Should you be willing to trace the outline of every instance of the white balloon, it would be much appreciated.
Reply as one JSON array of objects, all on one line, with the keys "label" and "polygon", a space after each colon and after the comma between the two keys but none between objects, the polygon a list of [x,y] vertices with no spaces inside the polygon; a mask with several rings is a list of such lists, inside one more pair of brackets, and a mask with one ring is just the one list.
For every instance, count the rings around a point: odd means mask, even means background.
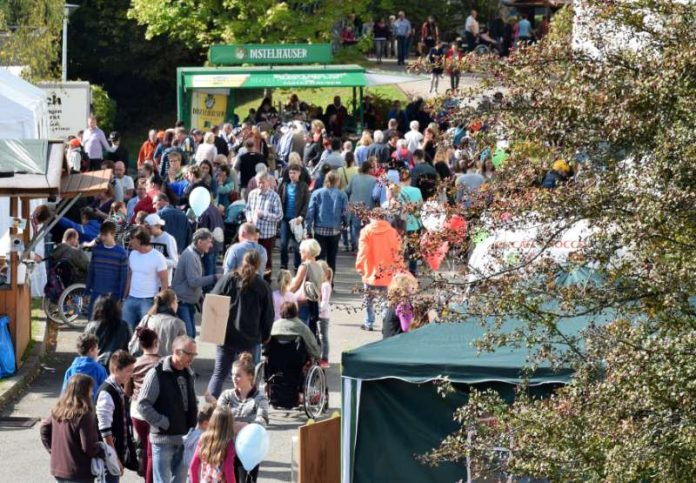
[{"label": "white balloon", "polygon": [[205,187],[199,186],[192,190],[189,196],[189,204],[191,208],[194,212],[196,216],[200,216],[204,213],[211,203],[211,196],[209,191]]},{"label": "white balloon", "polygon": [[444,209],[440,204],[435,201],[426,201],[421,208],[421,221],[426,230],[430,232],[438,232],[443,230],[446,219],[446,214]]},{"label": "white balloon", "polygon": [[245,426],[238,434],[235,440],[235,447],[236,453],[243,466],[246,471],[250,471],[262,462],[267,456],[269,449],[269,438],[266,429],[257,423],[252,423]]}]

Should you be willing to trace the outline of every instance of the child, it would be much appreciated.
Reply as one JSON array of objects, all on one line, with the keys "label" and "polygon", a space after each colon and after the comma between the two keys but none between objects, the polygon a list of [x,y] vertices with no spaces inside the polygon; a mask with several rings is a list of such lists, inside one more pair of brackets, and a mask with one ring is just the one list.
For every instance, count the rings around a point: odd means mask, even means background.
[{"label": "child", "polygon": [[274,321],[281,319],[280,310],[281,305],[285,302],[297,302],[297,295],[288,289],[289,286],[292,280],[292,276],[290,271],[281,269],[278,274],[277,282],[278,288],[273,293],[274,312],[275,316]]},{"label": "child", "polygon": [[209,483],[223,481],[227,483],[236,483],[234,467],[235,455],[234,426],[234,417],[232,411],[227,407],[218,405],[213,412],[207,429],[200,439],[190,464],[189,477],[192,483],[204,482]]},{"label": "child", "polygon": [[410,330],[415,318],[414,313],[414,308],[410,300],[413,295],[418,289],[418,280],[409,272],[404,272],[394,276],[388,288],[388,307],[384,317],[382,330],[384,339]]},{"label": "child", "polygon": [[66,371],[62,388],[61,393],[64,392],[70,378],[76,374],[84,374],[91,377],[94,382],[92,390],[93,400],[96,402],[97,393],[98,389],[107,378],[108,376],[104,367],[97,362],[98,352],[98,340],[96,336],[92,334],[83,334],[78,337],[76,345],[78,355]]},{"label": "child", "polygon": [[329,342],[328,329],[330,314],[330,299],[332,292],[332,287],[333,271],[329,266],[326,261],[322,260],[317,263],[322,267],[324,277],[321,286],[321,300],[319,306],[319,333],[321,344],[321,355],[320,366],[325,369],[329,367],[328,357],[329,353]]},{"label": "child", "polygon": [[197,424],[196,428],[192,428],[184,438],[184,451],[183,462],[185,467],[189,467],[193,458],[196,449],[201,436],[207,429],[216,405],[212,403],[207,403],[202,406],[197,415]]}]

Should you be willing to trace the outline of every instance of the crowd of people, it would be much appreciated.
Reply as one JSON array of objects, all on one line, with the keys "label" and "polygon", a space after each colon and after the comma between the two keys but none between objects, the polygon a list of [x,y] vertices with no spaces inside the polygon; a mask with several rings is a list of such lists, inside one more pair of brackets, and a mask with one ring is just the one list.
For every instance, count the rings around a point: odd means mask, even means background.
[{"label": "crowd of people", "polygon": [[[106,481],[117,481],[124,468],[138,471],[148,481],[200,481],[225,475],[225,481],[254,481],[259,467],[247,473],[234,456],[234,435],[247,423],[267,424],[269,400],[254,382],[254,366],[262,359],[262,347],[276,336],[301,338],[308,355],[324,369],[329,367],[331,308],[339,249],[352,253],[364,288],[364,313],[360,328],[371,332],[381,316],[383,338],[399,334],[431,321],[427,308],[411,303],[425,262],[418,244],[425,231],[419,208],[426,202],[471,205],[496,173],[490,149],[477,145],[476,133],[486,127],[476,124],[434,122],[421,99],[416,99],[404,109],[396,102],[383,127],[361,131],[356,139],[345,130],[340,97],[321,116],[284,122],[272,113],[273,103],[266,98],[253,119],[211,127],[206,132],[179,123],[163,131],[151,130],[134,159],[121,145],[118,132],[106,137],[91,116],[86,130],[66,141],[67,169],[83,172],[98,169],[113,170],[108,188],[59,220],[53,234],[61,238],[50,258],[68,262],[85,282],[90,301],[87,311],[90,321],[77,343],[77,357],[65,375],[63,395],[42,427],[42,440],[51,453],[51,471],[59,481],[91,481],[90,459],[98,454],[106,458]],[[199,409],[192,363],[197,355],[196,316],[207,293],[228,296],[232,300],[224,342],[216,347],[214,369],[203,396],[208,403]],[[551,189],[574,175],[566,162],[558,160],[540,184]],[[43,204],[31,217],[35,225],[50,221],[54,208]],[[302,102],[292,95],[288,107],[302,110]],[[110,453],[118,472],[108,472]],[[205,191],[203,207],[194,190]],[[223,390],[231,374],[233,389]],[[440,143],[445,134],[452,141]]]}]

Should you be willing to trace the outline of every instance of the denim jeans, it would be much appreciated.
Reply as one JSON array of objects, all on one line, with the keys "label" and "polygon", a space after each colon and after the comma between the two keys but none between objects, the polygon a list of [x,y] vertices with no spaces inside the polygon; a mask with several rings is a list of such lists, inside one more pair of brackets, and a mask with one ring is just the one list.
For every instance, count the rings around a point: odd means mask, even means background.
[{"label": "denim jeans", "polygon": [[363,226],[363,223],[359,216],[355,214],[350,214],[350,227],[351,243],[352,247],[357,249],[359,241],[360,233]]},{"label": "denim jeans", "polygon": [[376,298],[379,299],[380,309],[380,315],[383,320],[386,309],[386,287],[364,284],[365,292],[363,302],[365,307],[366,315],[364,325],[370,328],[374,326],[375,319],[374,306],[374,302]]},{"label": "denim jeans", "polygon": [[181,319],[185,324],[186,328],[186,332],[189,337],[195,338],[196,334],[195,319],[196,308],[195,304],[187,303],[183,302],[179,302],[177,313],[177,317]]},{"label": "denim jeans", "polygon": [[156,483],[185,483],[187,477],[188,469],[183,463],[184,448],[183,443],[178,445],[151,443],[153,463],[153,478]]},{"label": "denim jeans", "polygon": [[375,52],[375,56],[378,62],[381,62],[383,57],[386,55],[386,50],[387,40],[385,39],[375,39],[374,42]]},{"label": "denim jeans", "polygon": [[[212,275],[216,273],[216,262],[219,252],[214,244],[208,253],[202,257],[203,276]],[[208,292],[213,289],[213,285],[203,287],[204,292]]]},{"label": "denim jeans", "polygon": [[153,305],[153,298],[139,298],[128,296],[126,299],[122,309],[122,319],[127,322],[131,329],[131,331],[134,331],[136,326]]},{"label": "denim jeans", "polygon": [[289,220],[282,220],[280,224],[280,264],[282,268],[288,268],[289,256],[288,247],[292,244],[294,247],[293,259],[295,271],[300,266],[301,262],[299,250],[299,244],[296,240],[289,226]]},{"label": "denim jeans", "polygon": [[398,64],[404,64],[405,60],[408,56],[408,37],[404,36],[396,36],[397,43],[398,57]]},{"label": "denim jeans", "polygon": [[336,272],[336,257],[337,257],[340,234],[327,236],[315,234],[314,238],[315,238],[321,247],[321,254],[316,258],[325,260],[335,274]]}]

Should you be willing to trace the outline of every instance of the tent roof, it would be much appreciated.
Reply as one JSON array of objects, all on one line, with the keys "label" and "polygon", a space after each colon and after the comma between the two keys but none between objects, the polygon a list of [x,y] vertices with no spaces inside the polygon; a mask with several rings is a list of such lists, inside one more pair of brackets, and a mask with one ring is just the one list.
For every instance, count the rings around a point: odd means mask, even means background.
[{"label": "tent roof", "polygon": [[63,142],[43,140],[0,140],[0,171],[14,173],[11,177],[0,177],[0,196],[20,196],[32,198],[40,198],[58,194],[60,186],[64,154]]},{"label": "tent roof", "polygon": [[[472,384],[488,382],[501,382],[518,385],[521,381],[521,371],[530,352],[524,348],[501,347],[494,352],[480,352],[471,344],[485,335],[485,330],[475,320],[468,320],[460,323],[430,324],[414,331],[363,346],[342,354],[343,377],[367,380],[394,378],[417,383],[446,377],[453,382]],[[553,383],[567,383],[573,373],[569,368],[556,372],[548,366],[542,365],[529,380],[530,385]],[[579,317],[566,320],[561,329],[567,335],[577,334],[587,326],[590,317]],[[503,324],[503,331],[510,332],[521,326],[521,322],[509,320]],[[609,320],[608,315],[594,318],[595,323]]]},{"label": "tent roof", "polygon": [[230,88],[241,89],[264,88],[301,87],[362,87],[424,80],[419,76],[408,76],[377,72],[369,72],[359,65],[304,65],[296,66],[212,67],[186,67],[177,69],[182,78],[185,89],[195,88]]}]

